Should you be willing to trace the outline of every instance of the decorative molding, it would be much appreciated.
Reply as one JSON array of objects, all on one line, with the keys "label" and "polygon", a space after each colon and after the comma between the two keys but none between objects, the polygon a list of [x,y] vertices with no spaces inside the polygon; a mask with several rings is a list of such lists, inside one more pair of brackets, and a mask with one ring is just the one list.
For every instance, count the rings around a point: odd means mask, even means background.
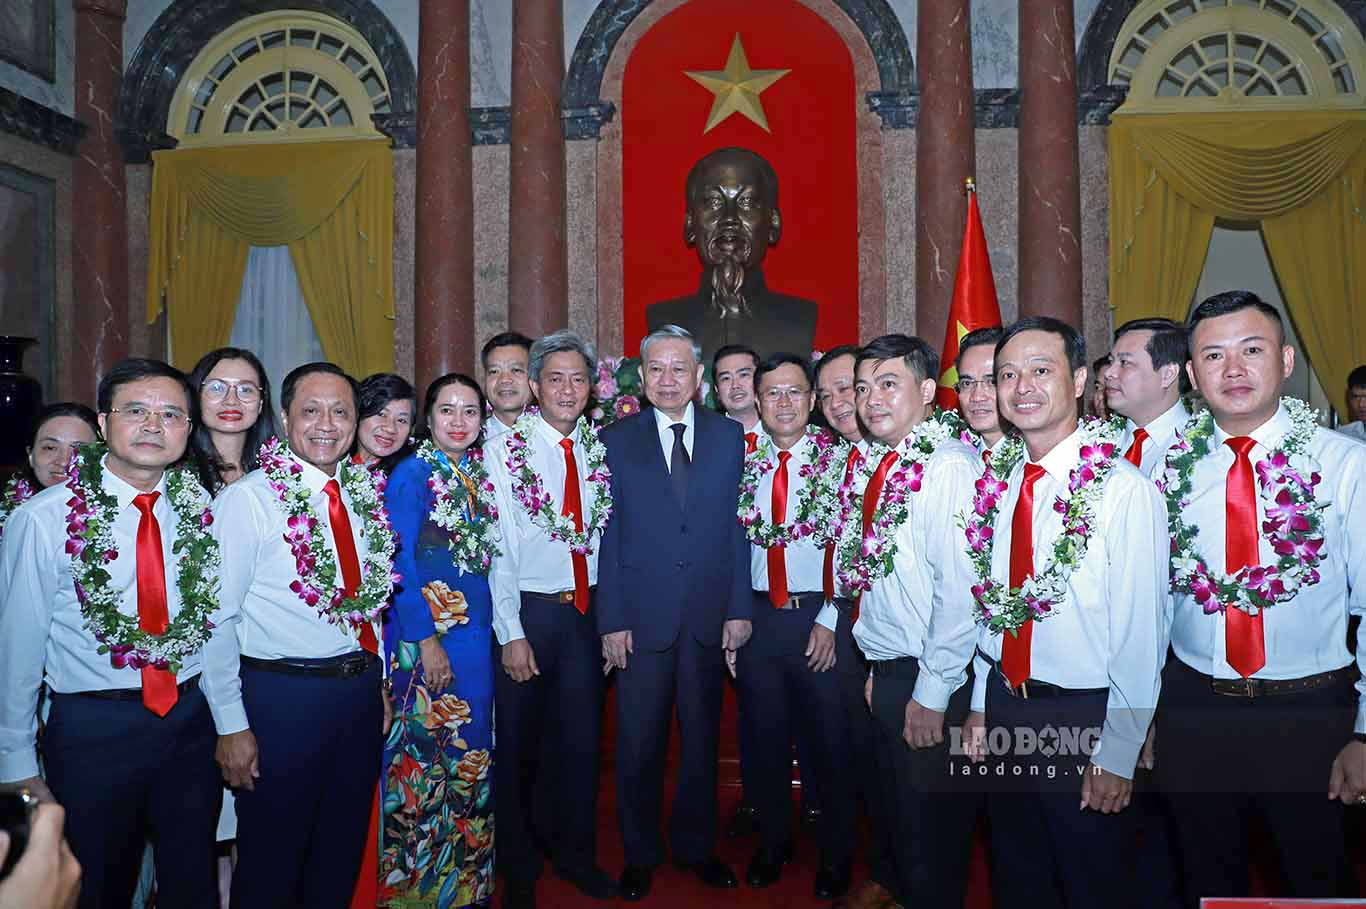
[{"label": "decorative molding", "polygon": [[0,131],[37,144],[43,145],[68,155],[74,155],[77,144],[87,131],[86,125],[74,119],[5,88],[0,86]]},{"label": "decorative molding", "polygon": [[[603,76],[615,45],[632,21],[650,4],[651,0],[602,0],[592,14],[574,50],[563,87],[562,96],[567,139],[597,138],[603,123],[611,119],[616,107],[600,96]],[[868,108],[882,116],[884,129],[900,129],[913,127],[918,103],[915,98],[915,70],[909,42],[895,13],[886,0],[833,0],[859,29],[872,52],[880,76],[880,89],[867,95]]]},{"label": "decorative molding", "polygon": [[363,36],[381,63],[389,89],[391,110],[398,112],[417,110],[417,73],[404,43],[389,18],[369,0],[174,0],[143,37],[124,73],[116,122],[128,161],[146,161],[156,146],[151,140],[165,133],[167,118],[174,95],[188,67],[207,43],[245,17],[278,10],[305,10],[326,14],[348,24]]},{"label": "decorative molding", "polygon": [[1080,94],[1078,100],[1078,124],[1084,126],[1102,126],[1109,125],[1111,116],[1117,108],[1123,104],[1128,94],[1128,87],[1123,85],[1107,85],[1094,87]]},{"label": "decorative molding", "polygon": [[415,148],[417,139],[417,115],[415,111],[405,111],[401,112],[377,113],[371,115],[372,122],[376,129],[390,139],[392,147],[398,149]]},{"label": "decorative molding", "polygon": [[510,106],[497,106],[495,107],[477,107],[469,109],[469,121],[473,146],[510,144],[511,118]]},{"label": "decorative molding", "polygon": [[1020,116],[1020,96],[1017,88],[994,88],[992,89],[979,89],[974,92],[975,124],[977,129],[1018,129]]}]

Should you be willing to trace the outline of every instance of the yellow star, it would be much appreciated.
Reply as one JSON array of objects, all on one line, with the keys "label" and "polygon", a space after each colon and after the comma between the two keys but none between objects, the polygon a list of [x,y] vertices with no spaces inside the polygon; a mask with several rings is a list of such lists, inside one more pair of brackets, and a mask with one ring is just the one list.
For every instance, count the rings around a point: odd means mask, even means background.
[{"label": "yellow star", "polygon": [[760,100],[761,93],[791,71],[790,69],[774,70],[751,70],[740,37],[737,32],[724,71],[686,71],[686,75],[713,93],[715,97],[704,131],[706,133],[734,113],[743,115],[765,130],[771,132]]}]

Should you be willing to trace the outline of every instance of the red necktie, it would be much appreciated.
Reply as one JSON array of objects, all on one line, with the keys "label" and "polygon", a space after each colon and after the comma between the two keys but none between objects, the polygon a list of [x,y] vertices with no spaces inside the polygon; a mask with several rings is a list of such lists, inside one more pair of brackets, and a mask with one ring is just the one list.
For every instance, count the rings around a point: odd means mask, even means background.
[{"label": "red necktie", "polygon": [[981,456],[985,466],[989,468],[992,454],[992,448],[987,448],[982,451]]},{"label": "red necktie", "polygon": [[[1034,572],[1032,536],[1033,489],[1036,481],[1047,472],[1037,464],[1025,464],[1023,484],[1012,517],[1012,531],[1009,568],[1009,588],[1016,591]],[[1015,635],[1007,632],[1003,635],[1001,667],[1011,687],[1017,687],[1030,677],[1031,664],[1032,618],[1017,629]]]},{"label": "red necktie", "polygon": [[[900,458],[895,449],[886,453],[880,461],[865,490],[862,505],[862,533],[865,541],[871,533],[874,514],[888,473]],[[855,600],[853,610],[853,621],[857,622],[859,615],[859,604],[860,594]]]},{"label": "red necktie", "polygon": [[752,431],[744,433],[744,438],[746,446],[746,454],[753,453],[757,448],[757,433]]},{"label": "red necktie", "polygon": [[[559,443],[564,451],[566,471],[563,499],[562,516],[572,516],[575,532],[583,532],[582,507],[577,466],[573,451],[573,440],[566,438]],[[582,615],[587,613],[589,593],[588,572],[586,556],[580,553],[571,553],[575,585],[574,606]]]},{"label": "red necktie", "polygon": [[[775,608],[780,608],[788,601],[789,597],[785,567],[785,548],[780,546],[770,546],[767,550],[769,593],[769,599]],[[779,451],[778,456],[779,464],[773,480],[771,498],[772,523],[775,527],[785,522],[788,487],[788,472],[787,465],[792,453],[788,451]]]},{"label": "red necktie", "polygon": [[[1226,572],[1231,575],[1245,567],[1259,565],[1257,508],[1252,465],[1248,455],[1256,442],[1250,436],[1228,438],[1225,443],[1236,453],[1235,461],[1228,473],[1226,481]],[[1225,609],[1227,662],[1244,678],[1249,678],[1265,665],[1264,631],[1261,613],[1253,617],[1244,611],[1230,606]]]},{"label": "red necktie", "polygon": [[[158,523],[152,510],[159,493],[152,492],[136,495],[132,503],[141,512],[136,536],[136,582],[139,629],[154,635],[164,634],[169,624],[162,543]],[[163,717],[172,709],[178,700],[177,681],[169,670],[146,666],[141,669],[142,699],[147,709]]]},{"label": "red necktie", "polygon": [[[835,594],[834,577],[834,565],[835,543],[827,543],[825,550],[823,572],[823,590],[824,598],[828,601],[833,599]],[[843,485],[849,484],[857,467],[863,460],[863,455],[856,446],[852,446],[848,455],[844,474]]]},{"label": "red necktie", "polygon": [[[338,482],[334,479],[328,481],[322,489],[329,499],[328,512],[329,524],[332,530],[342,577],[344,596],[354,597],[361,583],[360,567],[348,514],[342,501]],[[378,642],[371,623],[365,620],[359,627],[359,640],[362,648],[371,653],[378,654]]]},{"label": "red necktie", "polygon": [[1141,468],[1143,443],[1150,437],[1145,428],[1138,428],[1135,433],[1131,445],[1123,457],[1136,467]]}]

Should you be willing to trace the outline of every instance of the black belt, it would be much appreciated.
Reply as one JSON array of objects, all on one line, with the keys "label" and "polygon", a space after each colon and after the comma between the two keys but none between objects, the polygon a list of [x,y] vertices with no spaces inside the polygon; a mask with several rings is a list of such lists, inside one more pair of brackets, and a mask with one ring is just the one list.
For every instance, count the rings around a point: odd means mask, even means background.
[{"label": "black belt", "polygon": [[332,678],[353,678],[363,675],[379,664],[379,657],[368,652],[360,651],[336,657],[317,659],[287,658],[268,660],[250,657],[243,655],[240,659],[242,665],[253,669],[284,674]]},{"label": "black belt", "polygon": [[[70,693],[71,695],[92,698],[121,701],[143,701],[143,688],[138,688],[124,689],[90,690]],[[183,695],[193,689],[198,687],[200,675],[196,675],[176,685],[178,695]]]},{"label": "black belt", "polygon": [[911,674],[918,672],[918,666],[919,658],[907,656],[899,658],[883,660],[869,660],[870,670],[875,677],[904,678]]},{"label": "black belt", "polygon": [[756,600],[761,600],[766,604],[767,608],[779,611],[788,611],[797,610],[805,606],[822,606],[826,600],[822,591],[789,593],[788,600],[781,606],[774,606],[769,598],[769,592],[756,590],[752,592]]},{"label": "black belt", "polygon": [[999,675],[1006,692],[1012,696],[1025,699],[1051,698],[1073,696],[1094,695],[1108,692],[1109,687],[1089,688],[1069,688],[1030,678],[1021,682],[1019,686],[1012,686],[1000,667],[999,661],[992,658],[978,648],[977,652],[979,656],[990,664],[993,670]]},{"label": "black belt", "polygon": [[1279,680],[1248,678],[1231,679],[1217,678],[1196,672],[1210,683],[1213,691],[1217,694],[1235,697],[1250,698],[1304,692],[1354,680],[1354,666],[1350,666],[1294,679]]},{"label": "black belt", "polygon": [[[571,605],[575,599],[575,590],[571,589],[554,592],[520,591],[521,596],[533,599]],[[596,589],[596,584],[588,588],[589,597],[594,596]]]}]

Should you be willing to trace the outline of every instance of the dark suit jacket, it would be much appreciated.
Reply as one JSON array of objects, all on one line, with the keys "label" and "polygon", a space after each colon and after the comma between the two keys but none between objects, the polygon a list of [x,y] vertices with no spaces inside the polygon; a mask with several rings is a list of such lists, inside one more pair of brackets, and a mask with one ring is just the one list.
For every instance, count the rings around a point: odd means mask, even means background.
[{"label": "dark suit jacket", "polygon": [[604,531],[600,551],[596,605],[599,634],[631,630],[634,648],[659,652],[672,646],[683,629],[704,646],[718,645],[726,619],[751,619],[752,611],[748,541],[736,516],[744,449],[741,424],[694,404],[694,441],[686,506],[681,509],[674,495],[653,409],[609,425],[602,433],[611,480],[613,511]]},{"label": "dark suit jacket", "polygon": [[710,271],[704,271],[698,292],[692,295],[654,303],[646,308],[648,328],[651,332],[666,324],[675,324],[689,331],[702,347],[704,362],[710,362],[716,351],[727,344],[743,344],[754,348],[762,358],[781,351],[809,358],[812,350],[818,314],[818,304],[808,300],[771,291],[767,288],[761,271],[755,270],[746,275],[743,292],[751,307],[752,315],[746,318],[722,319],[710,303],[711,295]]}]

